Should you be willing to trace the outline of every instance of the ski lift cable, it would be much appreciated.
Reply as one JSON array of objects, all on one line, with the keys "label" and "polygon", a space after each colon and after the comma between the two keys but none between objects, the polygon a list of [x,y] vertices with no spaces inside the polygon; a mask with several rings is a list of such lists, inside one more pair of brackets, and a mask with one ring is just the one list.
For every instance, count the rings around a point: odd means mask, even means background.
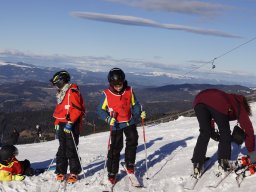
[{"label": "ski lift cable", "polygon": [[245,45],[255,40],[256,40],[256,37],[251,38],[253,39],[248,40],[248,41],[241,44],[226,52],[215,58],[216,59],[218,59],[230,53],[231,52],[232,52],[237,49],[243,46],[244,45]]},{"label": "ski lift cable", "polygon": [[254,37],[249,40],[235,47],[230,50],[225,52],[217,57],[216,57],[210,61],[203,64],[198,67],[191,70],[185,73],[183,76],[184,77],[188,74],[193,72],[197,70],[210,63],[212,64],[212,69],[216,68],[215,64],[214,63],[216,60],[228,54],[241,47],[255,40],[256,40],[256,37]]}]

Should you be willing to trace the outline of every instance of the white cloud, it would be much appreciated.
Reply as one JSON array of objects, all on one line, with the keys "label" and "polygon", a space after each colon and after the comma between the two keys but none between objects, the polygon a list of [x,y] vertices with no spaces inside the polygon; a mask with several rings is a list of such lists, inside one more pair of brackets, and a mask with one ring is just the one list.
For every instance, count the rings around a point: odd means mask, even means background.
[{"label": "white cloud", "polygon": [[0,52],[1,56],[6,55],[13,55],[20,56],[24,56],[24,53],[20,51],[13,49],[0,49]]},{"label": "white cloud", "polygon": [[233,34],[220,31],[216,30],[208,29],[197,28],[189,26],[180,25],[174,24],[164,24],[148,19],[137,17],[132,16],[116,15],[98,13],[88,12],[71,12],[71,15],[77,17],[84,19],[94,20],[106,22],[115,23],[126,25],[130,25],[143,26],[160,28],[174,30],[178,30],[199,34],[204,35],[208,35],[224,37],[231,38],[240,38],[240,36]]}]

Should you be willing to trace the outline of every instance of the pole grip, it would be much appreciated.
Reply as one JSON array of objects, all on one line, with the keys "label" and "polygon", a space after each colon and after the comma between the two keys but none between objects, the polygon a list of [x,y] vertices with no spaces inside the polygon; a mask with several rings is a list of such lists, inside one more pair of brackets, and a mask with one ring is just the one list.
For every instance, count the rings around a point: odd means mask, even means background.
[{"label": "pole grip", "polygon": [[110,114],[111,117],[116,118],[118,114],[117,112],[113,111],[111,111]]}]

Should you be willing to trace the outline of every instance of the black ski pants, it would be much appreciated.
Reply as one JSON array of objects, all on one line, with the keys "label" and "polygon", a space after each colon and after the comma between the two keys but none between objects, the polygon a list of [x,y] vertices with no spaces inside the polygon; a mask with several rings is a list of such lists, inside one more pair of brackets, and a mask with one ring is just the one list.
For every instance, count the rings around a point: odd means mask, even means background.
[{"label": "black ski pants", "polygon": [[109,173],[117,174],[119,169],[120,153],[123,147],[123,134],[124,132],[126,138],[125,157],[125,162],[127,167],[130,168],[134,168],[134,166],[136,158],[136,152],[138,144],[138,134],[137,130],[136,125],[131,125],[127,127],[120,130],[113,130],[111,136],[111,140],[110,149],[108,152],[107,169]]},{"label": "black ski pants", "polygon": [[55,173],[58,174],[66,174],[67,172],[68,164],[70,169],[70,173],[75,174],[79,174],[81,171],[81,167],[76,149],[77,146],[79,142],[79,128],[78,124],[80,123],[76,123],[73,125],[73,129],[72,131],[76,145],[74,143],[71,133],[65,133],[64,131],[65,123],[60,123],[59,126],[58,136],[59,142],[59,147],[56,156],[56,169]]},{"label": "black ski pants", "polygon": [[194,151],[192,159],[193,164],[194,163],[198,163],[203,164],[206,155],[208,143],[210,139],[211,131],[212,127],[211,126],[211,122],[212,118],[213,118],[217,125],[219,130],[220,136],[220,140],[218,146],[218,159],[230,159],[231,155],[231,134],[229,120],[228,115],[222,114],[224,113],[219,112],[212,108],[204,104],[197,104],[194,109],[198,120],[200,129],[198,130],[200,131]]}]

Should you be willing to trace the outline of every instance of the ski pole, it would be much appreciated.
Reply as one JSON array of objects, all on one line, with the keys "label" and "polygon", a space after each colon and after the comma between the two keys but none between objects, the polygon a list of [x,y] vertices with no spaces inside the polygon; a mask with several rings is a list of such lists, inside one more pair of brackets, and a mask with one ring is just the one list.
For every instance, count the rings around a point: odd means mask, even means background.
[{"label": "ski pole", "polygon": [[[113,128],[112,124],[110,127],[110,129],[108,141],[107,152],[105,158],[104,166],[102,180],[101,181],[101,185],[103,182],[105,173],[108,156],[108,153],[110,149],[111,139],[112,132]],[[117,115],[113,110],[111,114],[110,115],[110,116],[116,118],[116,114]]]},{"label": "ski pole", "polygon": [[[48,172],[52,166],[53,163],[56,157],[56,154],[51,161],[51,162],[48,167],[46,171],[45,172],[45,173],[49,173]],[[45,177],[47,176],[42,176]]]},{"label": "ski pole", "polygon": [[[51,162],[48,167],[46,171],[47,173],[49,171],[52,166],[53,163],[56,157],[56,153],[55,155],[51,161]],[[58,128],[59,130],[59,125],[55,125],[55,140],[56,138],[56,134]]]},{"label": "ski pole", "polygon": [[55,155],[53,159],[52,158],[51,162],[48,167],[46,171],[47,173],[49,171],[52,166],[53,163],[55,159],[56,155]]},{"label": "ski pole", "polygon": [[78,156],[79,161],[82,171],[83,169],[83,175],[85,180],[85,173],[81,162],[81,158],[78,152],[77,146],[73,135],[73,133],[71,130],[71,135],[73,140],[76,151],[76,152]]},{"label": "ski pole", "polygon": [[102,183],[103,182],[105,173],[107,160],[108,158],[108,153],[110,149],[111,137],[113,127],[112,129],[113,126],[110,126],[110,132],[108,142],[107,152],[105,156],[104,166],[102,179],[101,182]]},{"label": "ski pole", "polygon": [[[144,123],[144,119],[142,118],[141,117],[141,121],[143,129],[143,135],[144,143],[145,157],[146,171],[146,179],[149,179],[148,175],[148,171],[147,158],[147,150],[146,141],[146,137]],[[142,105],[141,107],[141,111],[144,111],[142,109]]]}]

